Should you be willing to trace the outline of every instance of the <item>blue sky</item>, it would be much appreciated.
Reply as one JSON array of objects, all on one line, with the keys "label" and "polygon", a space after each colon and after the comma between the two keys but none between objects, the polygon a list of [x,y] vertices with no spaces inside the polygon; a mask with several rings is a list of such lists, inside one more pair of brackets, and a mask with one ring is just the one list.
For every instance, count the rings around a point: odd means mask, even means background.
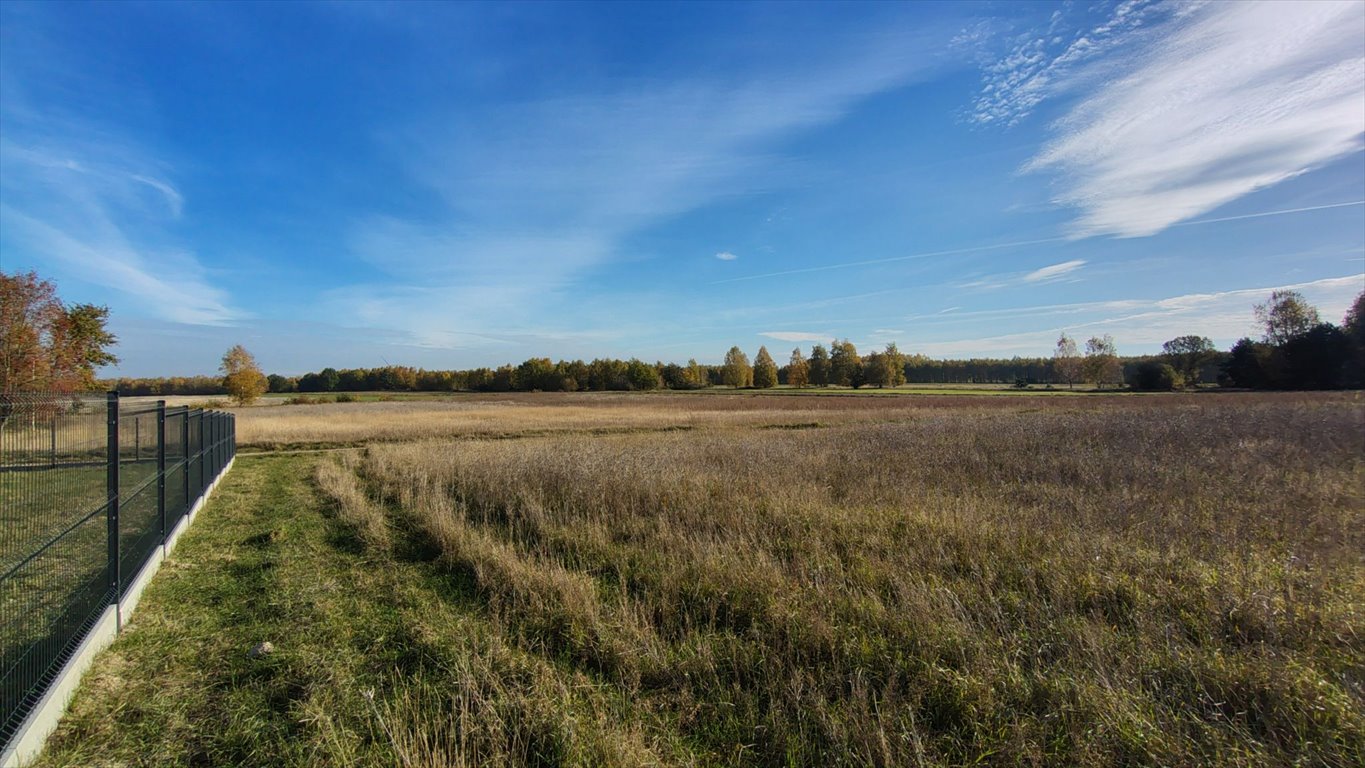
[{"label": "blue sky", "polygon": [[1251,307],[1276,287],[1296,287],[1336,322],[1365,282],[1365,4],[1359,3],[600,4],[74,4],[0,4],[0,267],[53,278],[65,300],[109,305],[123,362],[106,375],[209,374],[228,345],[243,342],[271,373],[388,364],[465,368],[540,357],[718,361],[731,345],[786,354],[835,337],[939,357],[1048,355],[1058,334],[1113,334],[1121,353],[1151,353],[1177,334],[1209,335],[1222,347],[1255,330]]}]

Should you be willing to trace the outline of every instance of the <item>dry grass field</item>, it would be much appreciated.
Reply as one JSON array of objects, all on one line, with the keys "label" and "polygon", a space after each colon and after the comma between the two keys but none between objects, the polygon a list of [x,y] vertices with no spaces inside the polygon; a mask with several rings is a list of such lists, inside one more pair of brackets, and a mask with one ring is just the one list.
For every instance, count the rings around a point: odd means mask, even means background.
[{"label": "dry grass field", "polygon": [[[237,592],[184,564],[162,598],[149,591],[150,629],[113,647],[121,695],[97,689],[80,700],[47,758],[50,765],[154,753],[169,762],[215,761],[319,765],[1362,765],[1365,748],[1365,407],[1357,395],[1207,395],[1109,398],[510,396],[431,402],[294,406],[242,411],[239,435],[256,447],[373,443],[343,454],[243,458],[227,486],[230,539],[199,545],[206,568],[278,585],[266,609],[255,586]],[[236,634],[244,622],[282,647],[266,677],[245,657],[207,672],[190,627],[221,626]],[[127,682],[146,675],[200,703],[128,705]],[[186,737],[183,706],[201,707],[226,733]],[[212,512],[191,535],[215,537]]]},{"label": "dry grass field", "polygon": [[1286,403],[1355,402],[1352,395],[1275,394],[1263,395],[1210,393],[1154,396],[1093,394],[1067,396],[1064,389],[1057,393],[945,395],[910,395],[872,390],[863,392],[806,390],[802,394],[729,392],[724,390],[705,393],[579,393],[469,394],[422,399],[279,406],[280,400],[261,401],[269,404],[228,410],[238,415],[238,445],[247,451],[318,447],[355,447],[373,443],[439,438],[492,438],[560,434],[596,434],[698,430],[720,427],[831,426],[853,423],[895,423],[937,413],[1072,412],[1114,408],[1168,414],[1190,408],[1263,402]]}]

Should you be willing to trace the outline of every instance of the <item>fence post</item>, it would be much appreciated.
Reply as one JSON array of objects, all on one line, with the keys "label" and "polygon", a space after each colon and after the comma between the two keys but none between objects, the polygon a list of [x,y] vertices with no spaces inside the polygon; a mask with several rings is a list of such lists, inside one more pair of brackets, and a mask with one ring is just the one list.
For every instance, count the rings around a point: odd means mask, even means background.
[{"label": "fence post", "polygon": [[161,542],[164,547],[166,539],[166,495],[165,458],[166,400],[158,400],[157,405],[157,500],[161,534]]},{"label": "fence post", "polygon": [[[120,451],[119,434],[119,397],[117,391],[107,393],[107,464],[106,477],[107,499],[106,513],[107,523],[107,547],[109,587],[112,593],[113,605],[116,614],[120,613],[118,609],[121,589],[119,526]],[[117,621],[117,629],[121,632],[121,616]]]},{"label": "fence post", "polygon": [[50,435],[51,466],[55,468],[58,464],[57,449],[57,440],[58,414],[54,412],[52,416]]},{"label": "fence post", "polygon": [[189,410],[187,407],[181,417],[181,441],[182,467],[182,483],[184,491],[184,509],[181,514],[186,517],[192,508],[192,502],[189,494],[190,484],[189,478],[190,470],[189,441]]}]

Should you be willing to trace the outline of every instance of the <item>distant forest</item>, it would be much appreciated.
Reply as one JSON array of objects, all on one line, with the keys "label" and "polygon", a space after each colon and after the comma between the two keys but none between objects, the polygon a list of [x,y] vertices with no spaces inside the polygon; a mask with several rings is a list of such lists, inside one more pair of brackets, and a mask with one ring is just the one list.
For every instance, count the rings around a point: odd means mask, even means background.
[{"label": "distant forest", "polygon": [[[469,391],[492,392],[519,391],[619,391],[667,389],[684,390],[727,385],[724,365],[648,363],[637,360],[598,359],[590,361],[552,361],[547,358],[533,358],[520,364],[464,370],[429,370],[404,366],[351,369],[325,369],[300,376],[269,375],[270,393],[312,393],[382,391]],[[1067,386],[1055,376],[1053,359],[1040,357],[1000,359],[936,360],[914,354],[903,361],[903,384],[1000,384],[1034,386]],[[122,378],[107,380],[107,385],[127,395],[217,395],[227,393],[221,376],[195,376],[158,378]],[[1200,383],[1216,383],[1220,364],[1229,354],[1222,352],[1201,367]],[[1118,358],[1126,374],[1156,356]],[[777,384],[790,385],[790,364],[777,368]],[[850,381],[844,386],[869,386],[864,380]],[[807,386],[823,386],[809,381]]]},{"label": "distant forest", "polygon": [[[1090,385],[1100,388],[1171,390],[1211,384],[1249,389],[1332,389],[1365,386],[1365,292],[1358,296],[1340,326],[1322,321],[1316,309],[1295,291],[1281,290],[1253,309],[1265,331],[1261,340],[1241,339],[1229,352],[1218,351],[1208,337],[1181,336],[1164,343],[1162,355],[1121,357],[1111,336],[1091,337],[1082,348],[1063,332],[1051,357],[996,359],[938,360],[900,353],[895,344],[863,355],[847,340],[812,346],[808,355],[795,348],[782,366],[761,346],[751,363],[744,351],[732,346],[721,365],[706,365],[690,359],[686,364],[610,359],[557,361],[541,357],[492,369],[429,370],[403,366],[335,370],[330,368],[296,377],[270,374],[267,385],[271,393],[317,393],[377,391],[477,392],[686,390],[720,386],[763,389],[781,385],[797,387],[892,387],[907,384],[1005,384],[1021,388]],[[216,395],[228,392],[223,378],[209,376],[142,379],[112,379],[101,383],[128,395]]]}]

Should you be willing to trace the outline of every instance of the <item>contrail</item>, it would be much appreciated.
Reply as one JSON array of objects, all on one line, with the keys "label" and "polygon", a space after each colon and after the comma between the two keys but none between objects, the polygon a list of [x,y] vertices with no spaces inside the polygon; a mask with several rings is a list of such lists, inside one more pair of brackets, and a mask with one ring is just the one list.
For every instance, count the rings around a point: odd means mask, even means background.
[{"label": "contrail", "polygon": [[1281,215],[1338,208],[1365,205],[1365,199],[1356,201],[1345,202],[1298,208],[1270,211],[1234,216],[1198,220],[1173,224],[1172,227],[1197,225]]},{"label": "contrail", "polygon": [[784,275],[814,272],[853,267],[949,255],[1003,249],[1023,246],[1068,241],[1066,236],[1049,238],[947,250],[941,251],[920,253],[902,256],[801,268],[712,281],[712,284],[730,283]]},{"label": "contrail", "polygon": [[[1021,247],[1031,245],[1076,241],[1071,237],[1048,238],[912,254],[903,256],[824,265],[758,274],[713,281],[709,284],[723,284],[782,276],[880,264],[925,258]],[[1175,223],[1170,227],[1191,226],[1248,219],[1365,205],[1365,200],[1353,201],[1224,217]]]}]

